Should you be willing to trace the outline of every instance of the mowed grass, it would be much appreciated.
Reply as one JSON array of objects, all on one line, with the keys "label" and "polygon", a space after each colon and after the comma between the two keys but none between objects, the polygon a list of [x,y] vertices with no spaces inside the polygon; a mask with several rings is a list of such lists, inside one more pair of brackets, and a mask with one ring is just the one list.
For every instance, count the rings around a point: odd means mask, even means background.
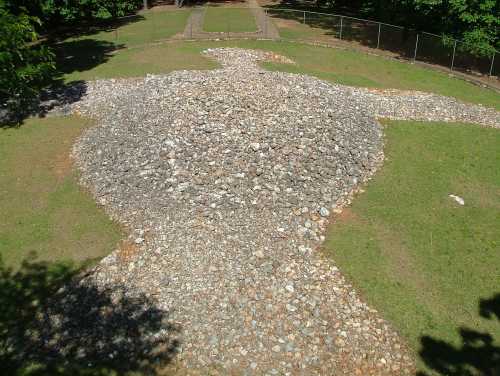
[{"label": "mowed grass", "polygon": [[215,61],[207,59],[200,54],[202,48],[194,47],[188,43],[173,42],[157,45],[115,51],[98,54],[106,62],[91,65],[88,69],[71,69],[63,76],[66,82],[85,80],[90,80],[112,78],[140,77],[149,74],[163,74],[178,70],[193,70],[214,69],[219,66]]},{"label": "mowed grass", "polygon": [[[488,320],[479,316],[479,299],[488,299],[500,291],[500,157],[500,133],[498,129],[486,129],[464,124],[401,122],[391,122],[385,127],[386,143],[386,161],[382,168],[365,188],[366,192],[358,195],[352,204],[330,227],[325,245],[326,252],[340,267],[369,303],[380,310],[406,338],[415,352],[421,350],[421,338],[427,336],[460,347],[462,340],[458,331],[461,327],[492,335],[496,346],[500,345],[500,328],[496,319]],[[465,199],[465,206],[459,206],[448,194],[455,194]],[[468,362],[466,355],[458,353],[458,362]],[[453,359],[443,358],[444,363]]]},{"label": "mowed grass", "polygon": [[[264,68],[274,71],[282,71],[312,75],[331,82],[355,86],[377,88],[389,88],[425,91],[453,97],[466,102],[482,104],[500,110],[500,94],[492,90],[486,89],[437,71],[410,64],[353,51],[308,45],[299,43],[249,40],[236,41],[170,42],[110,52],[101,46],[98,54],[92,60],[87,58],[88,64],[82,69],[79,65],[86,57],[63,61],[66,65],[66,81],[85,79],[144,76],[149,73],[167,73],[174,70],[189,69],[213,69],[217,67],[217,63],[201,55],[204,49],[216,47],[236,47],[267,50],[276,52],[292,59],[296,64],[263,63]],[[74,50],[82,51],[79,45],[72,46]],[[70,68],[72,63],[76,69]]]},{"label": "mowed grass", "polygon": [[166,39],[184,31],[186,22],[191,12],[188,8],[171,11],[152,11],[142,12],[135,16],[123,18],[117,24],[106,30],[99,31],[95,33],[70,39],[71,40],[77,40],[87,38],[115,43],[126,47],[130,47],[152,42],[157,40]]},{"label": "mowed grass", "polygon": [[[77,80],[89,80],[99,78],[140,76],[149,73],[164,72],[163,66],[169,62],[170,56],[149,54],[146,45],[170,38],[179,33],[183,32],[185,25],[190,14],[190,10],[177,10],[173,11],[154,11],[144,12],[136,16],[120,20],[121,24],[116,24],[111,28],[86,34],[76,37],[72,37],[51,46],[55,51],[58,68],[66,82]],[[128,48],[143,46],[145,58],[139,56],[128,61],[130,54]],[[189,62],[186,62],[186,67],[190,68]],[[144,60],[147,64],[143,67]]]},{"label": "mowed grass", "polygon": [[286,21],[280,20],[278,21],[274,21],[278,24],[278,28],[280,35],[280,37],[286,40],[296,40],[313,41],[322,40],[325,36],[330,37],[325,29],[316,28],[300,23],[294,23],[292,28],[292,21]]},{"label": "mowed grass", "polygon": [[67,261],[80,265],[108,254],[114,249],[122,235],[120,227],[109,219],[102,209],[98,207],[89,193],[84,192],[77,182],[77,176],[73,169],[69,154],[73,143],[83,130],[91,125],[90,121],[75,117],[51,118],[41,119],[29,119],[21,127],[0,129],[0,210],[1,214],[0,229],[0,255],[7,266],[18,267],[25,260],[34,261],[35,258],[42,261],[58,262]]},{"label": "mowed grass", "polygon": [[246,8],[233,8],[229,7],[225,8],[215,7],[206,7],[206,9],[204,17],[203,30],[209,32],[255,32],[257,29],[255,18],[250,9]]},{"label": "mowed grass", "polygon": [[311,13],[306,13],[306,23],[303,22],[303,12],[299,12],[279,10],[268,10],[269,14],[278,29],[281,38],[288,40],[319,41],[334,40],[333,38],[339,28],[339,19],[334,16]]}]

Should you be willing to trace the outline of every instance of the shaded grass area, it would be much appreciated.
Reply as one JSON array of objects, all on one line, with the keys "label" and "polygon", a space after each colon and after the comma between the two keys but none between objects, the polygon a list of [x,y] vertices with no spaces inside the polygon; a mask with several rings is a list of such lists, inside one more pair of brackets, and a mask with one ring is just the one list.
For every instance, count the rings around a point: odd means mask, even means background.
[{"label": "shaded grass area", "polygon": [[[425,371],[424,363],[435,370],[446,370],[445,374],[464,375],[470,364],[459,365],[471,361],[471,353],[463,350],[467,345],[475,350],[476,374],[495,374],[477,371],[500,370],[500,365],[492,360],[500,354],[500,329],[497,319],[478,314],[481,301],[492,300],[498,309],[498,302],[500,267],[500,162],[500,133],[495,129],[487,129],[461,124],[402,122],[390,122],[386,127],[386,163],[365,190],[330,228],[325,245],[326,251],[362,293],[367,301],[381,311],[407,339],[414,351],[421,351],[421,368]],[[458,206],[448,194],[455,194],[465,199],[465,206]],[[473,336],[467,337],[467,330],[471,333],[479,333],[487,336]],[[487,359],[480,359],[481,351]]]},{"label": "shaded grass area", "polygon": [[257,31],[256,21],[250,9],[246,8],[231,8],[207,7],[204,18],[203,30],[209,32],[253,32]]},{"label": "shaded grass area", "polygon": [[[388,22],[397,25],[405,25],[402,21],[384,21],[380,14],[371,13],[367,7],[361,13],[355,10],[347,4],[332,7],[312,2],[294,1],[285,1],[267,5],[269,14],[278,28],[282,37],[286,39],[316,42],[338,43],[340,39],[347,41],[353,46],[362,46],[372,48],[377,48],[407,59],[413,59],[417,40],[417,31],[386,24],[378,25],[376,21]],[[472,71],[486,75],[490,74],[491,57],[478,57],[467,51],[466,47],[459,44],[454,58],[453,46],[446,43],[441,37],[428,34],[419,33],[417,59],[418,61],[439,65],[445,68],[450,68],[453,59],[453,70],[468,74]],[[493,75],[498,76],[500,66],[496,60],[493,65]],[[339,16],[331,13],[341,14],[345,16],[368,18],[368,20]],[[486,79],[491,84],[498,87],[494,81]]]},{"label": "shaded grass area", "polygon": [[[272,17],[273,21],[278,29],[281,37],[285,39],[294,40],[308,40],[312,41],[325,40],[335,40],[332,38],[338,36],[339,20],[336,16],[312,13],[306,13],[304,18],[304,13],[300,11],[288,10],[278,10],[270,8],[268,11],[269,16]],[[316,8],[312,11],[318,11]]]},{"label": "shaded grass area", "polygon": [[53,118],[29,119],[19,128],[0,129],[0,209],[2,216],[0,223],[0,254],[7,266],[19,267],[24,259],[34,260],[34,253],[39,260],[50,261],[68,261],[80,265],[91,260],[98,259],[111,252],[123,234],[120,227],[109,219],[107,215],[97,206],[92,197],[79,187],[76,174],[71,168],[72,163],[69,154],[73,143],[83,130],[91,125],[90,121],[75,117]]},{"label": "shaded grass area", "polygon": [[306,24],[300,23],[297,21],[292,21],[276,19],[274,21],[278,28],[279,33],[281,38],[289,40],[297,40],[316,41],[321,40],[327,36],[333,40],[333,36],[330,36],[329,32],[323,29],[319,28],[312,27]]},{"label": "shaded grass area", "polygon": [[94,66],[90,69],[84,71],[74,70],[64,76],[66,82],[110,78],[139,77],[149,74],[156,74],[167,73],[176,70],[188,70],[213,69],[217,67],[216,63],[200,55],[202,48],[193,48],[193,45],[176,42],[131,49],[127,49],[106,55],[106,63]]},{"label": "shaded grass area", "polygon": [[128,47],[140,45],[158,40],[170,38],[176,34],[183,32],[187,20],[190,14],[190,9],[185,9],[162,11],[154,11],[142,12],[138,15],[122,19],[120,23],[114,24],[103,25],[103,29],[77,37],[70,38],[69,41],[88,38],[96,40],[109,42]]},{"label": "shaded grass area", "polygon": [[[128,58],[127,48],[143,45],[172,37],[176,34],[183,32],[185,25],[190,14],[190,9],[171,11],[156,11],[144,12],[139,15],[121,21],[119,25],[110,24],[94,31],[83,33],[79,36],[68,38],[61,42],[50,45],[55,51],[58,71],[62,74],[64,81],[85,80],[109,76],[116,70],[115,77],[143,75],[150,72],[146,69],[151,69],[151,73],[155,73],[154,67],[155,63],[161,65],[162,60],[168,60],[168,56],[153,56],[149,56],[152,67],[141,69],[142,59],[134,59],[123,65],[123,60]],[[104,64],[117,55],[111,65]],[[93,69],[97,70],[97,74],[93,74]],[[123,50],[124,54],[120,54],[119,50]],[[147,48],[145,53],[147,57]]]},{"label": "shaded grass area", "polygon": [[[254,40],[235,41],[173,42],[130,49],[109,53],[106,46],[99,46],[105,57],[103,64],[98,64],[84,71],[68,68],[71,64],[67,64],[65,80],[69,81],[73,80],[120,77],[143,76],[149,73],[163,73],[184,69],[211,69],[218,67],[216,63],[199,54],[205,49],[225,46],[268,50],[287,56],[297,63],[296,65],[263,62],[265,69],[307,74],[332,82],[355,86],[379,88],[393,88],[407,90],[419,90],[454,97],[466,102],[483,104],[500,110],[500,94],[492,91],[449,76],[443,73],[405,63],[366,54],[359,52],[287,42],[260,41]],[[76,58],[75,64],[82,60]],[[94,59],[100,59],[101,54]]]}]

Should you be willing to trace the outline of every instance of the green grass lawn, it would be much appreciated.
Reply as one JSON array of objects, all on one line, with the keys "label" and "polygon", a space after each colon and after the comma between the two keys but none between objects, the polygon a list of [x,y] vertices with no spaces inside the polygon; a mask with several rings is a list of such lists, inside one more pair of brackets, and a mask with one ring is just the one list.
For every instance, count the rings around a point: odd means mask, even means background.
[{"label": "green grass lawn", "polygon": [[[464,124],[402,122],[389,122],[385,129],[386,141],[386,162],[366,188],[366,192],[358,195],[351,206],[329,228],[325,249],[370,304],[378,308],[407,339],[415,351],[421,350],[421,337],[426,336],[458,346],[463,343],[458,331],[461,326],[496,336],[496,346],[500,345],[500,328],[497,322],[479,316],[479,299],[487,299],[500,292],[500,168],[500,132],[496,129],[486,129]],[[464,198],[465,206],[458,206],[448,194],[454,194]]]},{"label": "green grass lawn", "polygon": [[117,24],[117,27],[70,39],[71,40],[78,40],[87,38],[115,43],[126,47],[130,47],[152,42],[158,40],[169,38],[183,31],[191,11],[187,8],[173,11],[151,11],[143,12],[133,17],[123,19],[121,24]]},{"label": "green grass lawn", "polygon": [[70,261],[81,264],[87,261],[100,258],[113,250],[122,235],[121,229],[97,206],[92,197],[81,189],[77,182],[77,175],[72,169],[69,154],[76,137],[92,123],[79,118],[61,118],[29,119],[21,127],[0,129],[0,208],[2,220],[0,222],[0,255],[6,265],[17,267],[25,260],[34,261],[33,252],[38,260],[53,261]]},{"label": "green grass lawn", "polygon": [[[183,31],[187,20],[190,14],[190,10],[178,10],[174,11],[154,11],[144,12],[132,18],[123,19],[121,26],[111,29],[89,33],[76,37],[72,37],[50,46],[55,51],[58,68],[66,81],[91,79],[112,76],[120,77],[142,75],[156,72],[155,65],[161,66],[169,61],[169,56],[151,56],[144,45],[157,41],[167,39]],[[129,55],[127,48],[143,46],[147,58],[138,57],[128,61]],[[141,67],[145,59],[149,63],[145,68]]]},{"label": "green grass lawn", "polygon": [[306,23],[303,22],[303,12],[279,10],[269,10],[269,14],[278,29],[281,38],[288,40],[321,41],[325,41],[329,40],[334,41],[333,36],[339,30],[339,19],[335,16],[311,13],[306,13]]},{"label": "green grass lawn", "polygon": [[[205,58],[200,53],[203,49],[188,43],[175,42],[158,45],[120,50],[115,52],[109,51],[105,46],[94,48],[96,59],[92,59],[87,65],[89,69],[74,69],[66,65],[69,69],[63,78],[66,82],[107,78],[128,77],[137,77],[144,76],[148,74],[156,74],[167,73],[176,70],[189,69],[187,70],[213,69],[218,66],[215,62]],[[103,59],[103,63],[96,63],[94,62]],[[76,59],[75,64],[84,60]],[[74,47],[78,51],[78,45]]]},{"label": "green grass lawn", "polygon": [[278,24],[278,28],[280,35],[280,37],[286,40],[302,40],[306,41],[321,40],[326,36],[329,37],[326,31],[322,29],[312,27],[306,24],[287,22],[285,25],[284,21],[274,21]]},{"label": "green grass lawn", "polygon": [[257,31],[255,19],[250,9],[246,8],[234,8],[206,7],[204,18],[203,30],[209,32],[253,32]]}]

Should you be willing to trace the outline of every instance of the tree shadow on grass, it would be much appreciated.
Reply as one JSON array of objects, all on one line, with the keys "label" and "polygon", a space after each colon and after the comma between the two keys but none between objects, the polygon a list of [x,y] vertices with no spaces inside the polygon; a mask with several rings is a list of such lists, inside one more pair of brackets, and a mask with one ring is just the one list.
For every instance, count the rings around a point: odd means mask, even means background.
[{"label": "tree shadow on grass", "polygon": [[[63,75],[78,72],[83,72],[94,68],[99,65],[106,63],[109,59],[114,51],[124,48],[124,44],[118,43],[118,37],[121,33],[120,28],[127,25],[146,20],[142,15],[132,15],[126,17],[79,25],[74,27],[58,30],[47,37],[46,44],[55,52],[57,73],[55,79],[61,80]],[[109,32],[111,36],[109,40],[103,39],[97,34],[102,32]],[[116,34],[112,33],[116,30]]]},{"label": "tree shadow on grass", "polygon": [[85,81],[79,80],[68,82],[65,79],[65,75],[77,72],[85,72],[107,62],[115,51],[123,47],[112,42],[87,38],[83,39],[68,40],[51,45],[55,55],[56,67],[57,73],[54,77],[49,87],[41,93],[40,100],[36,110],[36,115],[43,117],[51,110],[58,106],[60,114],[66,114],[70,110],[68,105],[78,101],[84,96],[87,90],[87,85]]},{"label": "tree shadow on grass", "polygon": [[94,68],[99,65],[106,63],[112,55],[114,51],[124,46],[109,41],[86,38],[60,42],[51,46],[55,54],[57,71],[60,79],[64,75],[76,72],[83,72]]},{"label": "tree shadow on grass", "polygon": [[[340,15],[335,15],[334,9],[330,7],[318,7],[315,1],[298,2],[293,0],[285,0],[275,5],[266,6],[269,15],[275,18],[295,21],[299,23],[304,23],[310,27],[324,30],[324,35],[329,36],[346,41],[358,43],[362,46],[372,48],[376,48],[380,44],[380,48],[398,55],[404,59],[412,58],[416,40],[416,32],[407,28],[392,27],[387,25],[381,27],[381,36],[378,40],[379,24],[373,21],[364,20],[357,18],[351,18],[348,16],[361,17],[358,10],[353,13],[353,9],[349,8],[340,8],[340,14],[346,16],[341,19]],[[310,12],[318,12],[322,14],[312,13],[307,13],[304,15],[303,11]],[[368,18],[374,20],[373,16]]]},{"label": "tree shadow on grass", "polygon": [[179,328],[168,323],[168,313],[157,308],[149,298],[138,293],[128,294],[124,287],[101,288],[87,276],[78,273],[77,269],[69,265],[60,263],[53,264],[25,261],[17,271],[0,264],[0,353],[1,374],[12,375],[19,374],[32,376],[51,375],[125,375],[131,372],[154,374],[156,369],[169,363],[177,353]]},{"label": "tree shadow on grass", "polygon": [[42,117],[46,116],[48,112],[56,107],[60,108],[60,113],[65,115],[69,110],[69,104],[79,101],[86,92],[87,86],[85,82],[81,80],[67,82],[65,76],[72,73],[87,71],[107,62],[115,51],[123,46],[107,41],[87,38],[83,39],[68,40],[49,45],[55,55],[55,63],[56,67],[55,72],[47,86],[41,93],[39,97],[34,99],[32,103],[18,109],[14,113],[4,109],[0,109],[0,128],[14,127],[22,125],[22,123],[28,116],[37,116]]},{"label": "tree shadow on grass", "polygon": [[83,21],[79,24],[68,27],[59,28],[51,31],[47,36],[48,40],[52,43],[74,37],[88,37],[92,38],[96,34],[105,31],[112,32],[121,27],[134,23],[145,20],[145,17],[139,14],[134,14],[132,15],[126,16],[114,19],[113,18],[105,20],[91,20]]},{"label": "tree shadow on grass", "polygon": [[[452,376],[469,376],[476,375],[493,376],[500,375],[500,347],[495,345],[495,338],[489,333],[480,332],[463,327],[458,330],[462,338],[462,346],[456,347],[443,341],[426,336],[421,338],[421,347],[420,356],[428,367],[440,374]],[[497,294],[489,299],[481,299],[479,307],[479,313],[481,317],[492,320],[498,321],[500,326],[500,294]],[[425,376],[426,374],[422,372],[417,376]]]}]

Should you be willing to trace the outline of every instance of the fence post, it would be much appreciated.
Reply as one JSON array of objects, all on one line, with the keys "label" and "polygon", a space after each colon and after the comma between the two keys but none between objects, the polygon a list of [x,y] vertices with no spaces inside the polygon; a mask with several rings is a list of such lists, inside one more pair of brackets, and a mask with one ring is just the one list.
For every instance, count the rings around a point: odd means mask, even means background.
[{"label": "fence post", "polygon": [[419,35],[417,32],[416,39],[415,48],[413,61],[416,61],[417,51],[418,49]]},{"label": "fence post", "polygon": [[148,9],[148,4],[147,0],[143,0],[143,9],[146,10]]},{"label": "fence post", "polygon": [[267,21],[268,23],[267,9],[265,9],[264,12],[264,37],[267,38]]},{"label": "fence post", "polygon": [[340,28],[339,39],[342,39],[343,23],[343,17],[341,17],[340,20]]},{"label": "fence post", "polygon": [[305,25],[306,21],[306,13],[304,10],[303,15],[303,22]]},{"label": "fence post", "polygon": [[152,28],[151,32],[152,40],[153,42],[156,36],[156,31],[155,16],[155,12],[151,12],[151,15],[150,13],[152,24],[151,22]]},{"label": "fence post", "polygon": [[381,23],[379,23],[378,34],[377,43],[377,47],[375,48],[379,49],[380,43],[381,27]]},{"label": "fence post", "polygon": [[452,58],[451,65],[450,69],[453,70],[454,66],[455,54],[456,52],[457,40],[454,41],[453,53]]},{"label": "fence post", "polygon": [[493,72],[494,63],[496,52],[494,52],[492,56],[491,64],[489,74],[490,78],[492,76]]}]

